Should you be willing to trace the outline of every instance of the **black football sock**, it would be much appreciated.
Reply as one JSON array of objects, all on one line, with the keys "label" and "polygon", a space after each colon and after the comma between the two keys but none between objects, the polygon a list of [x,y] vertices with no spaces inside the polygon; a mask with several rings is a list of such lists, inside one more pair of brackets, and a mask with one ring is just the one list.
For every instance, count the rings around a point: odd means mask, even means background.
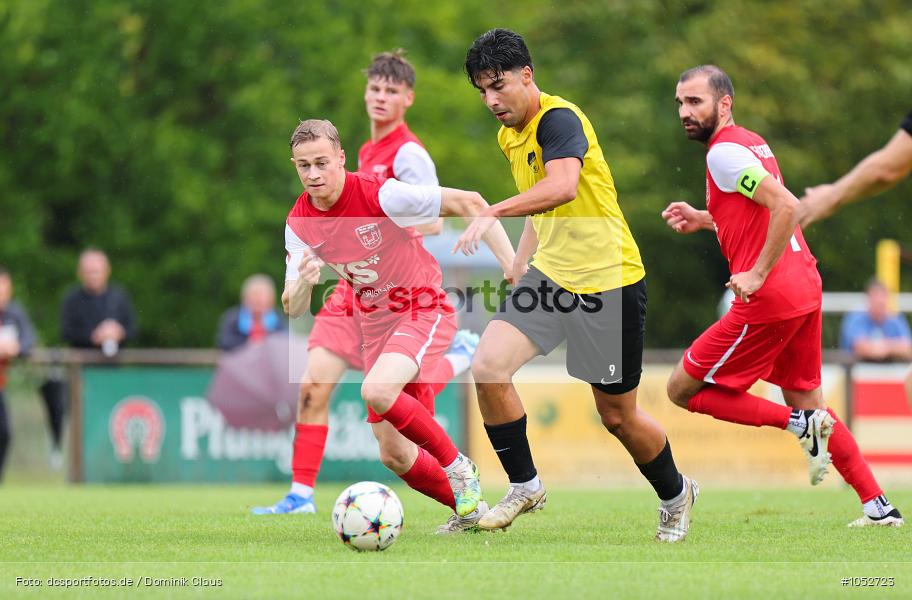
[{"label": "black football sock", "polygon": [[527,417],[524,415],[519,419],[513,422],[497,425],[485,425],[485,429],[493,447],[511,483],[524,483],[533,479],[537,474],[532,458],[526,432]]},{"label": "black football sock", "polygon": [[683,478],[676,466],[669,443],[666,438],[666,445],[653,460],[645,464],[636,464],[640,471],[653,487],[661,500],[670,500],[680,495],[683,490]]}]

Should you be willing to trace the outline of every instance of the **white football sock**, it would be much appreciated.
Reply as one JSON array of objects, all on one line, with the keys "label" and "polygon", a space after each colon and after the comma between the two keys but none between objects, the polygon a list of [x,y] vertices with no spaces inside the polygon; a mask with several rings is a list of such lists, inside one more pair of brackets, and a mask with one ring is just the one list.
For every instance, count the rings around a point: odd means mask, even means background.
[{"label": "white football sock", "polygon": [[523,488],[526,492],[536,492],[542,487],[542,483],[537,475],[530,480],[526,482],[516,483],[510,483],[511,487]]},{"label": "white football sock", "polygon": [[311,486],[306,485],[296,482],[292,482],[291,488],[290,492],[299,496],[307,498],[308,497],[312,497],[315,489]]},{"label": "white football sock", "polygon": [[807,416],[807,412],[803,410],[793,409],[786,429],[799,437],[803,436],[806,432],[808,427]]},{"label": "white football sock", "polygon": [[448,474],[452,473],[461,463],[461,461],[465,458],[461,452],[459,452],[453,462],[448,465],[443,467],[444,471]]},{"label": "white football sock", "polygon": [[895,509],[886,498],[883,494],[867,502],[863,503],[863,511],[866,516],[876,519],[882,518]]},{"label": "white football sock", "polygon": [[445,359],[449,361],[453,369],[454,377],[459,375],[468,370],[471,364],[471,358],[463,354],[449,353],[444,356]]}]

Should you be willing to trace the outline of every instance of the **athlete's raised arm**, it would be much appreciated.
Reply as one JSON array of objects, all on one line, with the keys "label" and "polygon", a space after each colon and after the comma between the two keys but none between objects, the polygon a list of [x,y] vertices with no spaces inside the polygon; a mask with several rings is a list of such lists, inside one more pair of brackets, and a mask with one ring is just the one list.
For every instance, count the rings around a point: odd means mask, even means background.
[{"label": "athlete's raised arm", "polygon": [[526,216],[545,212],[575,199],[582,164],[576,157],[551,160],[545,164],[546,176],[529,189],[503,201],[490,206],[486,205],[477,218],[473,220],[460,237],[456,248],[467,254],[472,254],[477,248],[479,239],[485,239],[489,228],[499,217]]},{"label": "athlete's raised arm", "polygon": [[[468,221],[483,212],[488,206],[482,196],[476,192],[433,186],[411,185],[395,180],[387,180],[380,189],[379,196],[380,205],[386,215],[398,225],[402,227],[420,225],[435,222],[439,217],[460,216]],[[482,238],[494,254],[508,279],[512,279],[512,267],[515,254],[506,232],[498,220]]]},{"label": "athlete's raised arm", "polygon": [[[481,217],[488,207],[487,203],[481,195],[476,192],[472,192],[450,188],[442,188],[441,216],[462,216],[470,226],[479,220],[485,218],[491,219],[492,223],[487,226],[481,238],[494,254],[503,270],[506,279],[514,281],[513,266],[515,253],[512,245],[500,221],[495,217]],[[463,248],[464,254],[470,255],[477,251],[477,244],[472,248]],[[453,249],[454,253],[459,247],[459,241]]]},{"label": "athlete's raised arm", "polygon": [[[912,172],[912,133],[901,127],[883,148],[867,156],[847,174],[834,183],[815,186],[805,190],[805,195],[801,200],[800,216],[802,227],[832,215],[843,205],[881,193],[895,186]],[[912,117],[910,117],[908,127],[912,130]]]}]

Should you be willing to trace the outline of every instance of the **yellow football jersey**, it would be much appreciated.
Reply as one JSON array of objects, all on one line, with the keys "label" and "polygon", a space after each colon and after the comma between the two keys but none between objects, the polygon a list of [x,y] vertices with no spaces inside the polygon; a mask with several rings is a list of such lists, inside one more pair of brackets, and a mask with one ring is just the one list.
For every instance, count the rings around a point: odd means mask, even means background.
[{"label": "yellow football jersey", "polygon": [[523,192],[531,188],[546,175],[537,133],[540,120],[547,111],[557,108],[569,108],[580,120],[589,145],[584,157],[575,200],[531,217],[539,242],[532,264],[562,287],[574,293],[595,293],[636,283],[646,275],[637,246],[617,202],[617,196],[612,176],[590,122],[578,107],[559,97],[541,93],[541,109],[521,132],[502,126],[497,136],[500,147],[509,161],[518,190]]}]

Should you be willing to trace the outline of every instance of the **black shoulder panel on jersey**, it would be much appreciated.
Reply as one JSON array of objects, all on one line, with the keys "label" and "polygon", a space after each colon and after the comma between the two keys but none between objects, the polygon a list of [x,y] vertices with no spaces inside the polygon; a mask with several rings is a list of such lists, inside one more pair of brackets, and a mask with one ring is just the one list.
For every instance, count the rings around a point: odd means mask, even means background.
[{"label": "black shoulder panel on jersey", "polygon": [[578,158],[582,163],[589,146],[580,119],[571,109],[562,107],[551,109],[542,116],[537,131],[537,141],[542,150],[542,160],[545,164],[551,160],[572,157]]}]

